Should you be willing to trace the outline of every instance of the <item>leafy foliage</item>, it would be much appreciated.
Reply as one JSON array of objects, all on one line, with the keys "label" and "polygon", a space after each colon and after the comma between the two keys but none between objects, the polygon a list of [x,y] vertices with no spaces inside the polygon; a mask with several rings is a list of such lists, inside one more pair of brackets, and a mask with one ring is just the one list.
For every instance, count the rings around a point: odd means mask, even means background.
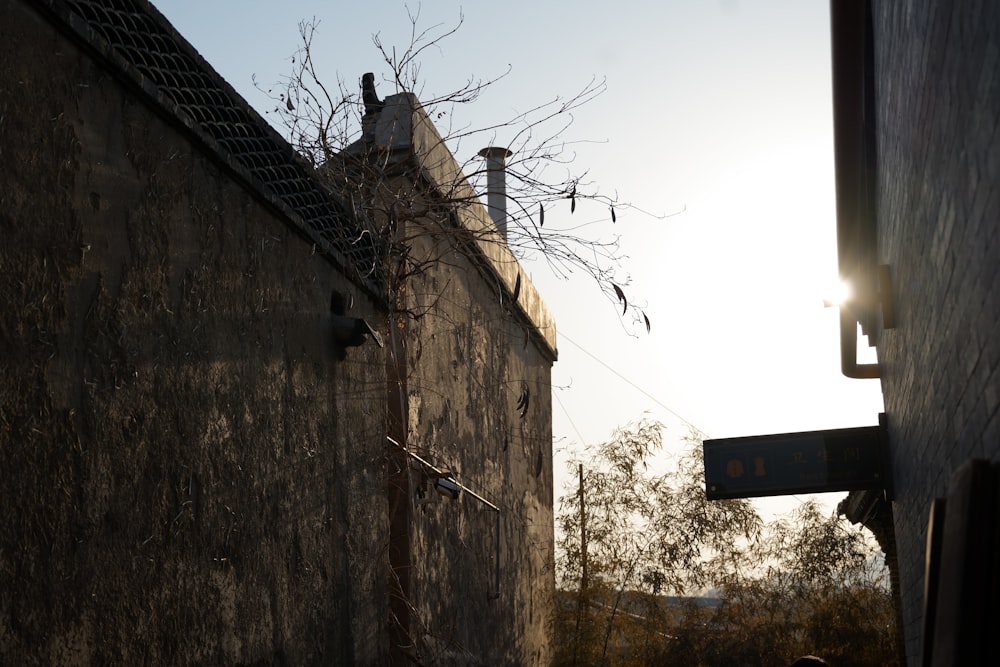
[{"label": "leafy foliage", "polygon": [[[591,451],[586,463],[570,461],[572,468],[583,464],[583,491],[561,497],[557,523],[559,530],[557,567],[561,586],[567,589],[576,588],[579,594],[575,646],[579,654],[586,644],[594,643],[593,653],[602,660],[606,659],[622,623],[632,623],[636,604],[650,613],[658,595],[700,590],[711,583],[712,562],[734,560],[740,547],[733,535],[740,535],[744,541],[757,539],[762,524],[749,502],[738,500],[709,503],[695,473],[700,464],[693,450],[680,460],[675,472],[651,475],[646,463],[662,446],[662,425],[652,421],[644,421],[616,431],[610,440]],[[660,632],[655,627],[647,627],[647,634]],[[636,593],[647,593],[655,597],[644,598]]]},{"label": "leafy foliage", "polygon": [[688,436],[689,447],[672,472],[652,475],[646,464],[662,445],[661,425],[646,421],[616,431],[610,440],[586,452],[586,463],[576,459],[569,464],[578,471],[583,463],[582,485],[560,498],[557,564],[561,591],[556,611],[557,665],[782,665],[805,653],[821,654],[834,665],[895,665],[894,612],[885,569],[871,539],[836,516],[825,516],[815,502],[806,502],[788,516],[765,526],[750,503],[744,500],[706,501],[698,434]]}]

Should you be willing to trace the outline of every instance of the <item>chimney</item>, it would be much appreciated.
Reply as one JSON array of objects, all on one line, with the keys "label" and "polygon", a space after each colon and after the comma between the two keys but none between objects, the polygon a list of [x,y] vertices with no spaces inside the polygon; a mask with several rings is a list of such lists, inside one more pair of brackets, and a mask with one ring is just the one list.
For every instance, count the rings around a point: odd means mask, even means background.
[{"label": "chimney", "polygon": [[506,169],[505,160],[513,153],[504,147],[486,147],[477,154],[486,159],[487,179],[487,205],[490,216],[504,240],[507,241],[506,182]]}]

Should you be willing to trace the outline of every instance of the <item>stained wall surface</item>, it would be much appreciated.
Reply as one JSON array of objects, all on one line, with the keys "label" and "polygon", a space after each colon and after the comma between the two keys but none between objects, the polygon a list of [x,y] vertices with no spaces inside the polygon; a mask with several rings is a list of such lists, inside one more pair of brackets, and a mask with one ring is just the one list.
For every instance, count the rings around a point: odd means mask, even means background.
[{"label": "stained wall surface", "polygon": [[329,310],[331,289],[355,295],[355,313],[385,327],[385,313],[252,188],[192,141],[189,133],[108,71],[93,53],[68,39],[31,3],[0,1],[0,388],[0,590],[0,664],[316,664],[378,664],[386,659],[387,512],[384,491],[386,405],[384,352],[373,345],[353,348],[341,363],[330,345]]},{"label": "stained wall surface", "polygon": [[[395,657],[434,665],[547,665],[552,659],[551,629],[554,589],[554,563],[551,407],[551,367],[556,358],[554,325],[549,312],[463,176],[453,157],[415,98],[405,94],[388,97],[375,125],[373,145],[390,151],[397,161],[385,190],[405,193],[392,201],[414,201],[413,208],[399,216],[398,235],[413,268],[401,281],[396,297],[404,312],[387,331],[388,362],[401,390],[390,402],[390,431],[419,459],[397,455],[393,461],[406,472],[390,476],[393,566],[405,604],[393,607],[402,627],[396,643],[408,647]],[[434,475],[442,472],[467,488],[456,499],[444,498],[433,490]],[[447,201],[447,207],[426,204]]]},{"label": "stained wall surface", "polygon": [[[0,664],[386,664],[409,655],[429,664],[549,664],[551,656],[549,622],[554,589],[550,377],[556,331],[544,304],[502,241],[440,251],[438,240],[416,241],[413,250],[445,259],[408,279],[392,317],[385,296],[356,270],[368,250],[338,238],[336,202],[318,201],[306,173],[210,68],[143,2],[0,0],[0,341],[0,507]],[[342,352],[332,345],[330,302],[334,289],[354,301],[350,316],[363,317],[385,336],[385,349],[369,343]],[[454,476],[469,490],[457,500],[418,503],[417,488],[427,489],[426,470],[390,442],[388,435]],[[425,115],[424,129],[404,135],[406,151],[433,143],[434,165],[419,159],[429,188],[456,166]],[[489,222],[482,205],[447,214],[479,234]],[[233,152],[263,141],[271,152],[235,156]],[[118,39],[117,51],[101,45],[98,33]],[[143,74],[164,77],[155,86],[135,74],[138,62]],[[193,69],[180,77],[170,69],[182,60]]]},{"label": "stained wall surface", "polygon": [[508,664],[543,665],[551,662],[550,621],[554,594],[550,358],[531,341],[526,328],[505,312],[506,297],[463,258],[456,257],[446,276],[430,271],[410,281],[407,288],[411,305],[428,310],[425,316],[407,324],[407,397],[408,447],[444,470],[451,471],[464,485],[500,509],[499,515],[488,506],[465,492],[456,500],[445,499],[425,488],[438,503],[416,503],[418,476],[411,476],[409,591],[414,610],[411,624],[423,657],[433,664]]}]

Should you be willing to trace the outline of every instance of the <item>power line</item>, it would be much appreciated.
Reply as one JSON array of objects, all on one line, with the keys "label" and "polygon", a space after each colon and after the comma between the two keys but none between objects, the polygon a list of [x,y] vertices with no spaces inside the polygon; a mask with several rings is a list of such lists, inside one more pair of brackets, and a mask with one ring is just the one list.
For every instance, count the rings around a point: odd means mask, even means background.
[{"label": "power line", "polygon": [[[562,331],[557,331],[558,336],[570,343],[633,388],[648,398],[681,421],[707,438],[708,434],[665,404],[650,393],[633,382],[568,336]],[[565,406],[559,398],[557,394],[553,393],[554,397],[559,404],[582,444],[587,444]],[[791,494],[785,497],[796,500],[800,506],[810,500],[797,494]]]},{"label": "power line", "polygon": [[558,335],[600,364],[619,378],[661,407],[669,413],[690,427],[702,434],[707,435],[704,431],[672,409],[647,391],[630,380],[608,364],[586,349],[576,342],[562,331],[558,331]]},{"label": "power line", "polygon": [[579,439],[581,446],[586,446],[586,441],[573,420],[569,412],[557,394],[553,392],[553,396],[565,415],[575,433]]}]

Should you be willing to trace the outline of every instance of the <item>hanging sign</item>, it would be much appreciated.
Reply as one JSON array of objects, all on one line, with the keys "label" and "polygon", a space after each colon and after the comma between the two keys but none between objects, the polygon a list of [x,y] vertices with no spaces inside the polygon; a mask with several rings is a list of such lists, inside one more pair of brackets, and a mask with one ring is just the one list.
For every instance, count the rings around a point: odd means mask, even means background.
[{"label": "hanging sign", "polygon": [[708,500],[884,488],[886,471],[883,426],[854,428],[762,436],[707,440],[703,444],[706,490]]}]

